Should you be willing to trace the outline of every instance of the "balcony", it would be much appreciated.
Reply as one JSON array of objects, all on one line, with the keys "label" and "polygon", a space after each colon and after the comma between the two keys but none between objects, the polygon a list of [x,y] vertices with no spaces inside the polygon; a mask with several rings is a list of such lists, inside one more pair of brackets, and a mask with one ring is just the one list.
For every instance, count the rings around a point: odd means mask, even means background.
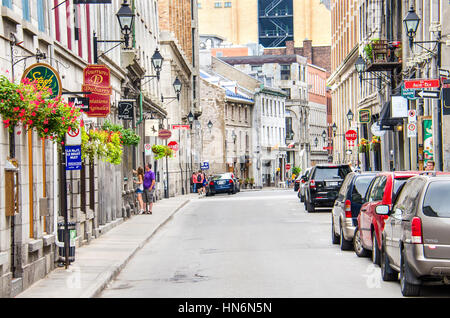
[{"label": "balcony", "polygon": [[364,48],[365,53],[367,61],[366,72],[391,71],[402,66],[402,46],[401,42],[389,42],[385,40],[371,40]]}]

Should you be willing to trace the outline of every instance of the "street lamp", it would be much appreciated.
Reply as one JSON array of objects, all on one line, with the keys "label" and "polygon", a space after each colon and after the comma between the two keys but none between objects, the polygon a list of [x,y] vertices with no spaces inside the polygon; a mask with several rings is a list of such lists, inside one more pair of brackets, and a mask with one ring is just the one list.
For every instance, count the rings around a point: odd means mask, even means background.
[{"label": "street lamp", "polygon": [[236,143],[237,136],[234,130],[232,132],[232,138],[234,143]]},{"label": "street lamp", "polygon": [[332,128],[332,132],[333,130],[334,137],[336,137],[337,127],[336,123],[333,123]]},{"label": "street lamp", "polygon": [[211,130],[213,126],[213,122],[212,124],[211,120],[207,123],[207,127]]},{"label": "street lamp", "polygon": [[325,143],[327,136],[327,132],[324,130],[322,133],[322,137]]},{"label": "street lamp", "polygon": [[151,59],[152,64],[156,72],[156,76],[159,81],[163,61],[164,60],[158,49],[156,49]]},{"label": "street lamp", "polygon": [[420,21],[420,19],[417,14],[416,14],[413,6],[411,6],[409,11],[407,15],[403,21],[408,35],[410,44],[410,48],[412,49],[414,41],[414,38],[416,34]]},{"label": "street lamp", "polygon": [[173,99],[171,100],[177,99],[178,101],[180,100],[180,96],[182,88],[182,83],[177,77],[174,82],[173,85],[174,90],[177,96],[175,97],[163,97],[165,96],[161,95],[161,100],[163,103],[165,99]]},{"label": "street lamp", "polygon": [[316,148],[318,145],[318,143],[319,141],[317,137],[314,139],[314,144]]},{"label": "street lamp", "polygon": [[348,122],[349,120],[349,125],[350,125],[352,120],[353,120],[354,115],[352,111],[351,110],[350,108],[349,110],[346,116],[347,116]]},{"label": "street lamp", "polygon": [[127,1],[128,0],[124,0],[122,4],[120,9],[116,15],[120,25],[121,31],[124,36],[125,43],[125,47],[128,48],[129,40],[131,33],[132,28],[134,23],[135,15],[129,5]]},{"label": "street lamp", "polygon": [[360,74],[365,71],[366,64],[364,59],[363,59],[360,55],[355,63],[355,68],[358,73],[358,74],[362,75]]},{"label": "street lamp", "polygon": [[191,111],[190,111],[187,117],[188,121],[192,128],[192,126],[194,120],[194,116]]}]

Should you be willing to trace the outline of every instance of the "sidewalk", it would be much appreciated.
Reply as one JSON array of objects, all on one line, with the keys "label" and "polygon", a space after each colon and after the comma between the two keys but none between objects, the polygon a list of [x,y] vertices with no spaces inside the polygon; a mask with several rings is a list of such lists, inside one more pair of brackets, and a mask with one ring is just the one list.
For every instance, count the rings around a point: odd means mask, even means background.
[{"label": "sidewalk", "polygon": [[97,295],[105,288],[107,284],[115,278],[137,251],[143,247],[157,231],[163,225],[179,210],[191,201],[198,198],[198,194],[189,194],[158,201],[153,205],[153,215],[136,215],[94,240],[89,244],[76,249],[75,260],[66,271],[65,267],[55,269],[43,279],[39,281],[23,292],[16,296],[16,298],[91,298]]}]

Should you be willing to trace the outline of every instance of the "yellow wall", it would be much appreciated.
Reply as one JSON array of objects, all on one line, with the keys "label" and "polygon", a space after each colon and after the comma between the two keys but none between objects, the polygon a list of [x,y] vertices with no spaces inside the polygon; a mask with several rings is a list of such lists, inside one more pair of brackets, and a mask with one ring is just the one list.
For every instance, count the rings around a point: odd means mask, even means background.
[{"label": "yellow wall", "polygon": [[[199,34],[212,34],[222,36],[228,41],[238,45],[244,45],[250,43],[258,43],[258,0],[198,0],[202,7],[198,10],[199,18]],[[294,4],[294,38],[296,46],[302,46],[303,41],[307,38],[313,41],[312,46],[327,46],[331,45],[331,12],[322,4],[317,0],[293,0]],[[223,5],[227,1],[232,2],[232,8],[224,8]],[[222,2],[222,8],[214,8],[214,2]]]},{"label": "yellow wall", "polygon": [[[198,9],[199,19],[199,34],[211,34],[218,35],[235,44],[239,44],[244,45],[248,43],[258,43],[258,27],[257,4],[257,0],[198,0],[202,7]],[[224,2],[232,2],[232,8],[223,8]],[[222,8],[214,8],[214,2],[222,2]]]},{"label": "yellow wall", "polygon": [[298,1],[294,0],[294,36],[295,46],[302,46],[303,41],[306,39],[312,40],[312,46],[331,46],[331,11],[327,9],[325,5],[319,3],[321,1],[313,0],[306,0]]}]

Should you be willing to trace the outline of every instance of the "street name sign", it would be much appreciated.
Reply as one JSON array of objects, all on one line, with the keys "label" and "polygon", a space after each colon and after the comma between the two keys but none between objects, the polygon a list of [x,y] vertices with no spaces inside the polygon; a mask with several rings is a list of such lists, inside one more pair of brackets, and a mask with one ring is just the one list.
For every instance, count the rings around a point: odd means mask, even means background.
[{"label": "street name sign", "polygon": [[440,97],[440,91],[430,91],[420,90],[415,92],[415,96],[420,98],[424,98],[439,99]]},{"label": "street name sign", "polygon": [[402,85],[401,88],[401,95],[405,98],[409,100],[415,100],[419,99],[415,96],[415,90],[413,89],[405,89],[404,85]]},{"label": "street name sign", "polygon": [[439,88],[440,86],[440,80],[438,79],[421,79],[417,80],[405,80],[404,83],[405,89],[420,89],[435,88]]},{"label": "street name sign", "polygon": [[172,129],[185,129],[189,130],[190,129],[190,125],[187,125],[180,124],[176,125],[172,125]]}]

